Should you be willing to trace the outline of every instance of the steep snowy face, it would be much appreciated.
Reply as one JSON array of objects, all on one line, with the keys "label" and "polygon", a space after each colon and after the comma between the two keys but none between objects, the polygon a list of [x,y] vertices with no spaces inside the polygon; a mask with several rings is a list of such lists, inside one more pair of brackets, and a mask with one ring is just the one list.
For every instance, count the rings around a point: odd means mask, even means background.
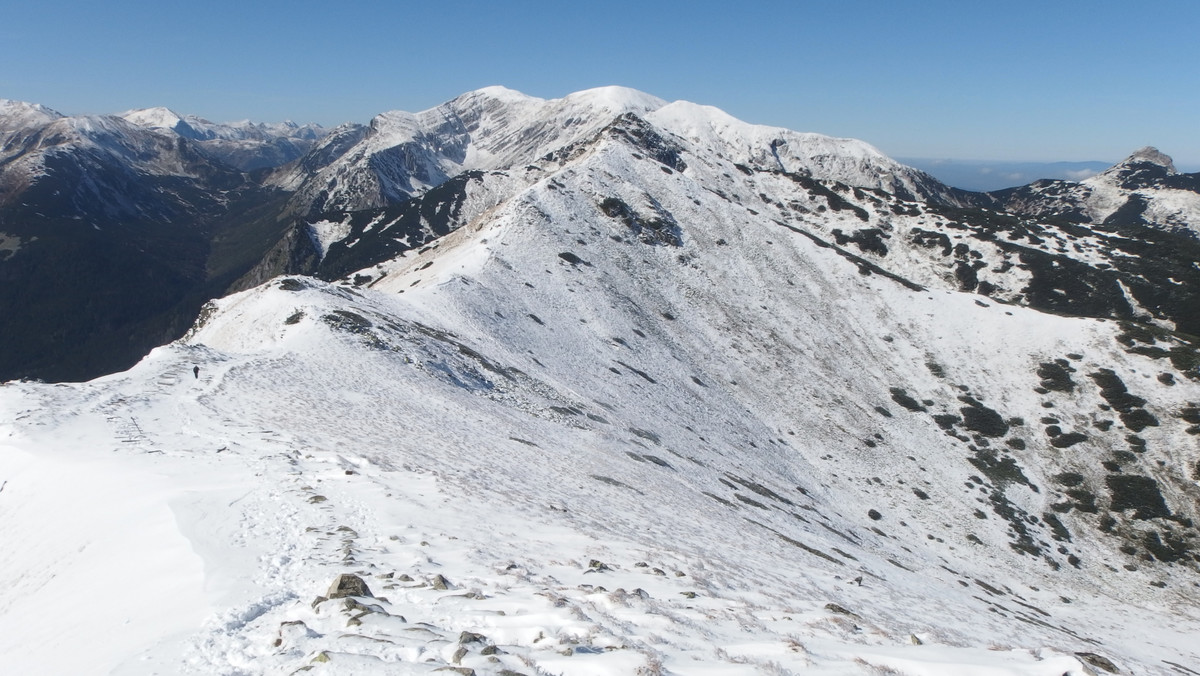
[{"label": "steep snowy face", "polygon": [[156,107],[127,111],[119,116],[136,125],[147,128],[171,132],[187,138],[198,140],[205,136],[187,123],[180,115],[165,107]]},{"label": "steep snowy face", "polygon": [[0,99],[0,205],[4,204],[15,195],[25,190],[44,169],[41,156],[29,151],[38,144],[38,135],[41,130],[63,116],[41,105],[4,99]]},{"label": "steep snowy face", "polygon": [[[89,641],[86,659],[137,673],[320,672],[472,670],[477,674],[796,673],[1027,674],[1156,673],[1198,663],[1200,564],[1200,347],[1194,340],[1200,252],[1159,229],[1108,230],[1055,219],[914,201],[863,166],[889,167],[866,145],[743,125],[717,112],[608,88],[548,102],[492,87],[419,114],[382,114],[368,127],[342,126],[297,165],[360,192],[408,179],[417,196],[380,209],[322,213],[299,230],[320,255],[312,277],[288,276],[210,303],[185,338],[152,353],[134,369],[81,385],[8,384],[0,389],[0,434],[5,499],[22,495],[28,517],[0,522],[0,536],[55,533],[57,547],[0,558],[2,578],[47,581],[35,594],[25,582],[0,589],[0,643],[0,670],[30,673],[44,656],[9,646],[52,646],[64,633],[129,621],[120,641]],[[95,499],[102,533],[119,532],[126,513],[155,533],[95,565],[145,562],[173,611],[165,625],[159,598],[58,613],[81,583],[63,552],[94,552],[100,539],[55,508],[83,481],[56,482],[50,460],[94,461],[120,487],[155,476],[152,495],[127,490]],[[338,573],[359,575],[371,592],[339,598]],[[71,674],[79,653],[52,656]],[[354,167],[380,167],[369,182]]]},{"label": "steep snowy face", "polygon": [[149,174],[194,177],[198,175],[195,166],[201,160],[186,157],[188,150],[173,137],[150,132],[117,116],[87,115],[52,118],[42,124],[24,128],[32,131],[23,147],[18,149],[23,154],[58,156],[80,153],[86,154],[98,161],[102,159],[124,170]]},{"label": "steep snowy face", "polygon": [[[33,115],[23,114],[0,118],[0,124],[9,125],[0,130],[5,140],[0,156],[0,205],[10,204],[39,182],[53,181],[55,176],[86,175],[90,178],[70,187],[72,193],[84,193],[87,197],[71,200],[75,207],[85,213],[130,211],[130,202],[139,199],[128,190],[115,188],[113,182],[129,181],[137,175],[197,179],[206,169],[207,160],[173,138],[144,130],[118,117],[104,116],[55,117],[35,110]],[[59,210],[62,204],[45,204],[42,209]]]},{"label": "steep snowy face", "polygon": [[668,178],[678,172],[701,189],[695,199],[700,202],[729,202],[739,205],[749,215],[787,224],[840,249],[867,268],[885,269],[919,286],[975,292],[999,301],[1076,315],[1153,322],[1190,333],[1200,331],[1194,303],[1200,302],[1200,271],[1192,263],[1200,254],[1200,241],[1146,230],[1115,231],[1081,226],[1056,214],[1038,218],[1020,217],[992,210],[909,200],[884,190],[867,188],[781,169],[773,159],[765,166],[747,165],[748,155],[719,154],[691,128],[676,124],[677,134],[628,113],[594,135],[527,164],[509,170],[463,174],[416,199],[387,209],[328,214],[308,221],[324,257],[315,274],[332,280],[421,246],[464,225],[533,184],[548,180],[552,186],[567,186],[576,180],[570,167],[589,158],[630,156],[653,162],[663,174],[662,181],[635,179],[628,161],[616,161],[602,170],[640,186],[641,192],[630,204],[651,205],[635,208],[611,202],[605,208],[638,224],[639,237],[674,237],[670,228],[660,234],[644,224],[673,222],[657,207],[676,186]]},{"label": "steep snowy face", "polygon": [[456,99],[449,104],[471,135],[473,154],[467,161],[471,169],[496,169],[514,166],[534,160],[548,153],[591,136],[619,116],[628,113],[642,116],[664,105],[665,101],[635,90],[619,87],[604,87],[574,93],[563,98],[545,101],[528,97],[517,99],[511,91],[497,96],[495,88],[481,90]]},{"label": "steep snowy face", "polygon": [[216,140],[233,141],[261,141],[276,138],[289,138],[314,140],[324,135],[324,130],[320,125],[312,124],[299,125],[290,121],[279,123],[256,123],[249,120],[244,120],[225,124],[217,123],[192,115],[183,116],[163,107],[127,111],[119,116],[134,124],[147,128],[169,131],[184,137],[202,141]]},{"label": "steep snowy face", "polygon": [[1182,175],[1177,172],[1170,157],[1150,146],[1134,152],[1128,158],[1096,176],[1083,182],[1092,191],[1086,200],[1090,212],[1098,219],[1119,218],[1140,219],[1166,228],[1191,229],[1195,234],[1200,232],[1200,175]]}]

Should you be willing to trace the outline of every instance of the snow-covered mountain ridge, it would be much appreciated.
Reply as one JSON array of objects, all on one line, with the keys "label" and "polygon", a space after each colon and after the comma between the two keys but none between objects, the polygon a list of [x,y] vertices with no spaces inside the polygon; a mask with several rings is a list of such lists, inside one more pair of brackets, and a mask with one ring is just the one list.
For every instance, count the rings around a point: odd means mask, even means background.
[{"label": "snow-covered mountain ridge", "polygon": [[285,136],[300,139],[316,140],[325,135],[321,125],[311,124],[299,125],[290,121],[279,123],[256,123],[246,120],[223,124],[214,123],[194,115],[182,116],[167,108],[158,107],[126,111],[121,117],[142,127],[165,130],[196,140],[209,140],[218,139],[230,141],[249,140],[263,140]]},{"label": "snow-covered mountain ridge", "polygon": [[744,123],[714,108],[681,101],[670,103],[635,90],[613,87],[582,91],[559,99],[543,100],[497,86],[470,92],[424,113],[389,112],[376,117],[363,137],[314,174],[298,167],[283,171],[274,181],[280,186],[296,190],[292,208],[304,216],[327,211],[350,211],[384,206],[418,194],[464,171],[514,168],[536,160],[557,149],[588,138],[620,116],[632,113],[656,126],[740,164],[807,173],[861,187],[880,188],[924,197],[944,187],[927,175],[894,162],[866,143]]},{"label": "snow-covered mountain ridge", "polygon": [[[747,124],[711,107],[663,100],[634,90],[610,86],[549,100],[490,86],[421,113],[388,112],[370,124],[338,126],[307,152],[271,174],[243,170],[282,163],[308,147],[321,130],[291,125],[216,124],[158,107],[111,117],[66,118],[34,104],[6,103],[0,121],[5,156],[0,170],[0,274],[14,281],[72,258],[83,258],[86,270],[119,283],[123,290],[98,301],[84,283],[35,288],[33,296],[64,299],[63,309],[47,314],[23,284],[5,285],[0,307],[13,322],[17,344],[0,346],[0,377],[85,378],[127,366],[152,346],[179,335],[204,299],[245,288],[281,273],[317,274],[329,279],[373,265],[462,225],[454,216],[460,187],[471,185],[493,206],[520,190],[529,167],[564,162],[573,153],[607,142],[632,143],[673,171],[691,173],[688,161],[707,168],[697,179],[759,211],[764,207],[790,217],[789,201],[812,211],[807,231],[876,265],[887,251],[889,265],[921,284],[960,287],[1054,311],[1157,322],[1195,332],[1193,242],[1161,242],[1145,225],[1188,236],[1195,176],[1175,174],[1137,189],[1110,189],[1101,208],[1081,207],[1093,190],[1079,184],[1031,185],[1034,193],[965,194],[893,161],[863,142]],[[341,238],[369,225],[379,249]],[[81,336],[98,359],[80,358],[70,334]],[[655,141],[611,136],[621,126]],[[403,214],[400,231],[387,224]],[[169,284],[149,280],[165,273]],[[884,203],[894,214],[875,213]]]},{"label": "snow-covered mountain ridge", "polygon": [[621,156],[620,162],[601,171],[618,176],[646,157],[657,163],[662,174],[634,182],[619,195],[591,194],[596,209],[628,222],[640,239],[660,234],[647,224],[666,225],[669,234],[683,222],[661,207],[661,192],[676,190],[678,173],[701,201],[716,199],[737,204],[748,218],[762,218],[840,248],[864,267],[889,271],[922,286],[978,292],[993,299],[1078,315],[1155,322],[1192,333],[1200,332],[1197,259],[1200,245],[1193,237],[1170,235],[1136,221],[1090,227],[1058,216],[1036,218],[970,206],[970,200],[987,200],[990,196],[944,192],[948,201],[915,201],[906,189],[865,188],[831,179],[813,179],[813,171],[792,172],[775,162],[748,167],[746,155],[737,155],[711,139],[668,133],[635,114],[627,113],[592,135],[524,165],[504,170],[463,173],[420,197],[390,208],[332,213],[305,223],[323,258],[314,274],[333,280],[423,245],[477,218],[480,213],[541,182],[554,189],[577,185],[577,165],[593,155]]},{"label": "snow-covered mountain ridge", "polygon": [[222,161],[244,171],[277,167],[292,161],[306,153],[317,141],[326,135],[327,130],[316,124],[299,125],[290,121],[279,123],[256,123],[246,120],[224,124],[215,123],[193,115],[182,116],[166,108],[160,107],[127,111],[120,117],[143,128],[165,132],[196,141],[210,154]]},{"label": "snow-covered mountain ridge", "polygon": [[[342,127],[294,166],[335,167],[332,186],[370,185],[370,138],[406,177],[417,196],[375,209],[324,213],[298,222],[279,259],[311,251],[313,276],[288,275],[210,303],[184,338],[154,351],[131,370],[80,384],[7,383],[0,390],[0,506],[5,540],[46,543],[0,556],[0,570],[17,583],[0,592],[0,671],[68,673],[255,673],[696,674],[1196,674],[1200,561],[1200,352],[1191,334],[1197,256],[1189,238],[1131,220],[1118,226],[981,209],[952,192],[926,202],[862,145],[761,130],[690,104],[668,104],[618,88],[547,102],[503,90],[478,91],[435,113],[385,115],[373,129]],[[126,576],[138,570],[142,590],[96,589],[96,580]],[[337,590],[339,575],[358,575],[369,589]],[[54,649],[70,634],[77,650]]]}]

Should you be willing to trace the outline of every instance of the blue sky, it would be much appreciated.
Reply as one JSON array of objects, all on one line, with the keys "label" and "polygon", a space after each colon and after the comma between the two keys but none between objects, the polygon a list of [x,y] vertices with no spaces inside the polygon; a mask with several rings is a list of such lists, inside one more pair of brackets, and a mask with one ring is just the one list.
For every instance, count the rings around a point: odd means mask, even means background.
[{"label": "blue sky", "polygon": [[423,110],[471,89],[498,83],[545,99],[608,83],[629,86],[663,97],[715,105],[746,121],[864,139],[893,156],[1012,160],[1118,160],[1142,145],[1155,145],[1184,165],[1200,165],[1200,3],[1194,0],[1005,2],[841,0],[776,2],[656,2],[442,1],[410,2],[218,0],[201,3],[0,0],[0,97],[40,102],[65,113],[105,113],[158,105],[216,120],[364,122],[383,110]]}]

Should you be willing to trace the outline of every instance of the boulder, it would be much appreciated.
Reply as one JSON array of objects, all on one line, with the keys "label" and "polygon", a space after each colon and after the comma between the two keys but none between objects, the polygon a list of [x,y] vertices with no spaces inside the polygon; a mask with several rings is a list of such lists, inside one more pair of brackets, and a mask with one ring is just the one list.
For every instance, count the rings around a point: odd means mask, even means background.
[{"label": "boulder", "polygon": [[327,597],[331,599],[354,596],[375,598],[366,583],[363,579],[353,574],[341,574],[333,583],[327,593]]}]

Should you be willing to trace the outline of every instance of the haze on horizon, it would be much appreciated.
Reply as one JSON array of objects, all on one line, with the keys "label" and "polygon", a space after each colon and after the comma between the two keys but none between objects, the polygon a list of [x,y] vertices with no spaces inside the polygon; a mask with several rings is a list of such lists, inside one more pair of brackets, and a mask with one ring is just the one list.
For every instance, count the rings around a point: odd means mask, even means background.
[{"label": "haze on horizon", "polygon": [[938,0],[913,4],[865,0],[840,3],[763,3],[746,7],[713,2],[643,5],[625,1],[575,6],[541,0],[509,3],[351,3],[335,7],[310,1],[176,5],[133,0],[116,6],[70,1],[56,4],[52,22],[45,7],[7,1],[0,33],[0,59],[13,66],[0,73],[0,97],[40,103],[67,114],[110,113],[157,105],[219,121],[365,122],[386,110],[422,111],[472,89],[498,84],[546,99],[609,83],[632,87],[669,100],[683,99],[718,107],[745,121],[865,140],[893,157],[1036,162],[1119,160],[1141,146],[1155,145],[1184,169],[1200,166],[1200,137],[1193,114],[1200,106],[1200,46],[1191,35],[1200,21],[1200,4],[1178,0],[1148,6],[1069,0],[1048,6],[1026,0],[990,6]]}]

